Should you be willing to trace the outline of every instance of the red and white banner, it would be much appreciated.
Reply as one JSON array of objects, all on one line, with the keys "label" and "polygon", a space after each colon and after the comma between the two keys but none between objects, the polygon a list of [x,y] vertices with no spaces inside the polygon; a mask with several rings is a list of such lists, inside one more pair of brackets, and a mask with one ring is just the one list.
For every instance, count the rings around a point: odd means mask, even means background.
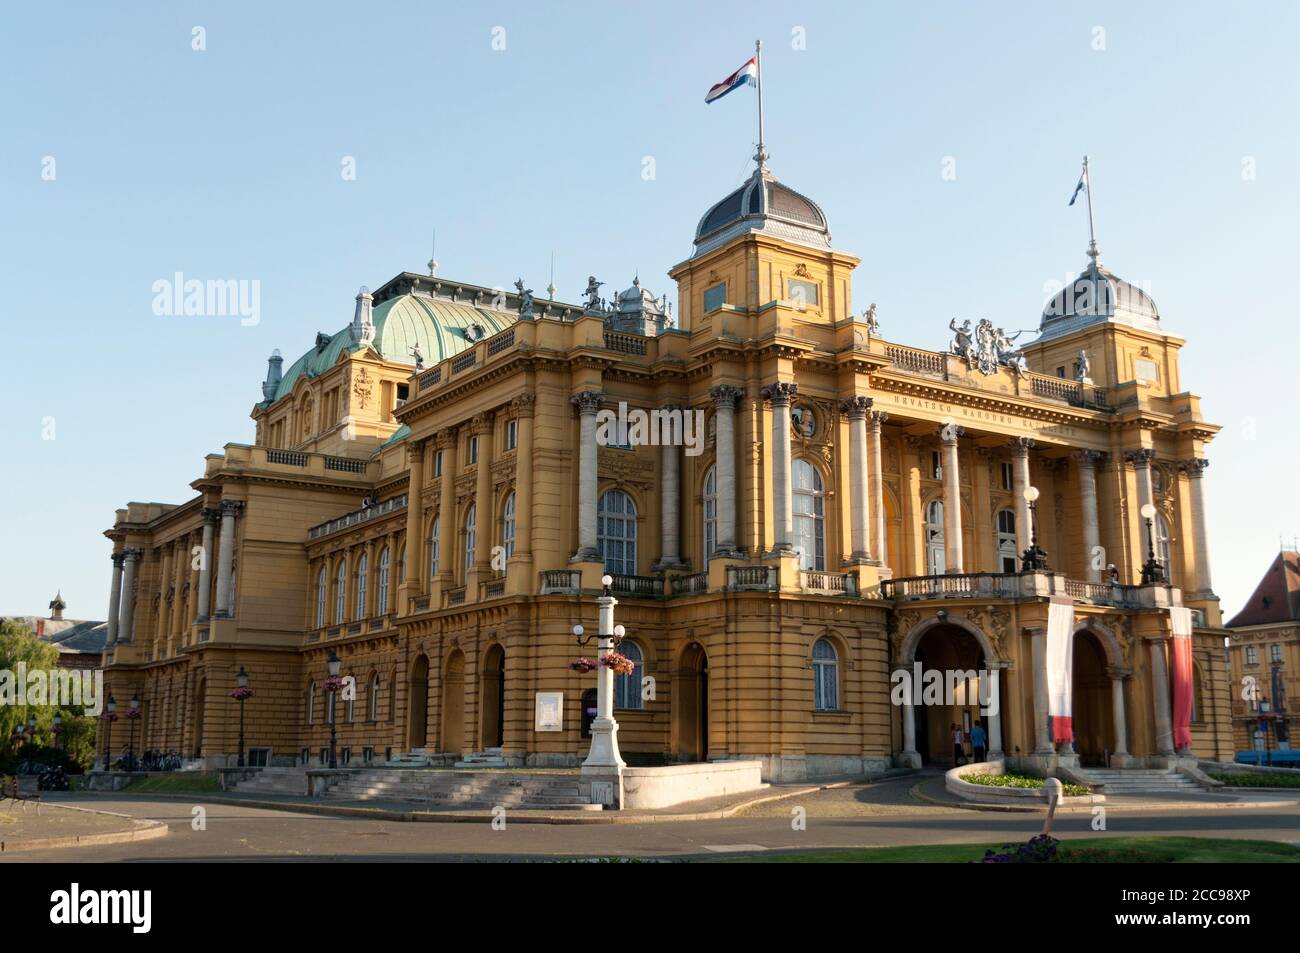
[{"label": "red and white banner", "polygon": [[1048,713],[1050,717],[1053,742],[1069,742],[1073,741],[1072,720],[1072,672],[1074,615],[1073,600],[1066,599],[1059,601],[1054,597],[1049,604],[1046,647],[1046,669],[1048,696]]},{"label": "red and white banner", "polygon": [[1177,751],[1191,746],[1190,725],[1194,701],[1192,623],[1191,609],[1185,607],[1170,607],[1172,634],[1170,649],[1170,673],[1172,685],[1174,746]]}]

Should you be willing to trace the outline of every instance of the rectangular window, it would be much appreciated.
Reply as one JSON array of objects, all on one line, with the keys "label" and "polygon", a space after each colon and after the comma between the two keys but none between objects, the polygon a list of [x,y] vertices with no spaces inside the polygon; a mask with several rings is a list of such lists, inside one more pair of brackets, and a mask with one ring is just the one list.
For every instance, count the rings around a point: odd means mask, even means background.
[{"label": "rectangular window", "polygon": [[1002,462],[1000,467],[1001,475],[1001,488],[1004,490],[1012,490],[1014,485],[1013,468],[1011,462]]},{"label": "rectangular window", "polygon": [[933,479],[938,480],[943,480],[943,474],[941,460],[941,454],[937,451],[932,451],[931,455],[932,459],[932,468]]},{"label": "rectangular window", "polygon": [[434,457],[434,478],[438,478],[442,476],[443,468],[443,450],[436,450]]},{"label": "rectangular window", "polygon": [[789,299],[796,307],[807,306],[817,306],[819,302],[819,288],[815,283],[796,279],[787,279],[787,295]]},{"label": "rectangular window", "polygon": [[727,286],[725,282],[721,282],[705,290],[704,295],[704,310],[706,314],[719,309],[726,301]]},{"label": "rectangular window", "polygon": [[1255,646],[1246,646],[1246,663],[1249,665],[1257,664],[1258,660],[1257,650]]},{"label": "rectangular window", "polygon": [[1282,646],[1279,644],[1274,644],[1270,646],[1271,661],[1276,662],[1282,662]]},{"label": "rectangular window", "polygon": [[518,420],[508,420],[506,427],[506,450],[516,449],[517,445],[517,440]]},{"label": "rectangular window", "polygon": [[1064,366],[1059,366],[1056,371],[1058,378],[1064,379],[1066,376],[1066,370]]},{"label": "rectangular window", "polygon": [[269,764],[270,752],[270,748],[251,748],[247,750],[246,762],[249,767],[267,767]]},{"label": "rectangular window", "polygon": [[372,763],[374,759],[374,748],[371,746],[365,746],[363,749],[363,762],[368,765]]},{"label": "rectangular window", "polygon": [[351,747],[343,747],[338,754],[338,761],[341,767],[350,763],[351,755]]},{"label": "rectangular window", "polygon": [[329,748],[326,746],[321,746],[319,754],[319,764],[323,766],[329,764]]},{"label": "rectangular window", "polygon": [[468,463],[472,465],[476,464],[478,460],[478,436],[470,436],[468,447]]}]

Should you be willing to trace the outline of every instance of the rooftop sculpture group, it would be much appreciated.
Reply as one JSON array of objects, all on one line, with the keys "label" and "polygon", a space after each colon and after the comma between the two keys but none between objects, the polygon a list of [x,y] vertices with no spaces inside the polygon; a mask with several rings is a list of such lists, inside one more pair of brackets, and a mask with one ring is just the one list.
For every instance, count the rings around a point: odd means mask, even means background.
[{"label": "rooftop sculpture group", "polygon": [[959,327],[954,319],[950,320],[949,327],[955,336],[950,346],[951,352],[964,358],[969,368],[976,369],[986,375],[993,375],[999,366],[1009,367],[1015,374],[1027,371],[1027,365],[1022,351],[1012,344],[1024,331],[1019,331],[1009,336],[1004,329],[994,327],[989,319],[980,319],[973,332],[969,318]]}]

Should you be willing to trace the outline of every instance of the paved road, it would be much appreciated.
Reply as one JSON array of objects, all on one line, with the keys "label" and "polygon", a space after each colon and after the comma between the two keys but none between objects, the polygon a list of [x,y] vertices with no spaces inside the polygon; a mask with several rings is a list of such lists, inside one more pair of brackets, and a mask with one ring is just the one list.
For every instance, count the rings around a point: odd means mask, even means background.
[{"label": "paved road", "polygon": [[[764,807],[751,815],[722,820],[609,825],[510,824],[498,832],[488,824],[416,823],[331,817],[219,804],[206,804],[206,831],[193,831],[191,808],[204,803],[134,796],[71,796],[70,801],[168,823],[169,836],[145,842],[16,854],[0,862],[48,860],[69,861],[374,860],[403,861],[633,855],[660,858],[755,852],[762,850],[886,846],[935,843],[974,843],[1024,839],[1041,829],[1042,815],[1002,814],[916,804],[906,794],[915,779],[902,779],[866,787],[856,786],[817,793]],[[1109,835],[1171,834],[1280,840],[1300,843],[1300,807],[1194,810],[1139,814],[1111,808],[1107,818]],[[1055,833],[1063,837],[1090,837],[1090,815],[1058,816]],[[806,808],[807,829],[793,830],[791,811],[796,807]],[[855,812],[834,808],[836,801],[853,801]]]}]

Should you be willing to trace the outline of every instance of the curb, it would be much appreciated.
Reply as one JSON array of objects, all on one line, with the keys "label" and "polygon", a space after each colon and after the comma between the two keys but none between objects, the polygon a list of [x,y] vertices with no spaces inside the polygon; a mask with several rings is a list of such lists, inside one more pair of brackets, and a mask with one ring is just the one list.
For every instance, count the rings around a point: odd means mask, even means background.
[{"label": "curb", "polygon": [[123,814],[48,801],[41,806],[118,817],[132,824],[131,829],[104,833],[24,840],[16,842],[0,840],[0,854],[5,854],[50,849],[86,846],[108,845],[136,841],[148,840],[166,836],[169,832],[167,824],[160,821],[135,819]]},{"label": "curb", "polygon": [[[1263,808],[1269,809],[1296,806],[1300,801],[1285,801],[1223,802],[1153,804],[1149,803],[1128,805],[1111,802],[1101,805],[1108,808],[1143,813],[1155,813],[1174,810],[1221,810]],[[928,804],[958,809],[1005,813],[1046,813],[1046,804],[1018,806],[969,801],[959,804],[940,800],[920,791],[921,783],[911,788],[910,795]],[[1057,807],[1057,814],[1090,813],[1094,805],[1062,805]]]},{"label": "curb", "polygon": [[[665,813],[632,815],[616,812],[589,813],[585,812],[559,813],[519,810],[507,811],[508,823],[567,825],[665,823],[728,819],[749,808],[766,803],[861,783],[853,778],[778,792],[768,792],[733,805],[709,811],[674,814]],[[492,812],[440,812],[413,810],[405,811],[337,805],[256,800],[197,791],[195,795],[141,792],[140,797],[226,805],[318,815],[420,823],[480,823],[493,820]],[[129,795],[129,788],[124,790],[105,794]],[[896,778],[883,778],[879,783]]]}]

